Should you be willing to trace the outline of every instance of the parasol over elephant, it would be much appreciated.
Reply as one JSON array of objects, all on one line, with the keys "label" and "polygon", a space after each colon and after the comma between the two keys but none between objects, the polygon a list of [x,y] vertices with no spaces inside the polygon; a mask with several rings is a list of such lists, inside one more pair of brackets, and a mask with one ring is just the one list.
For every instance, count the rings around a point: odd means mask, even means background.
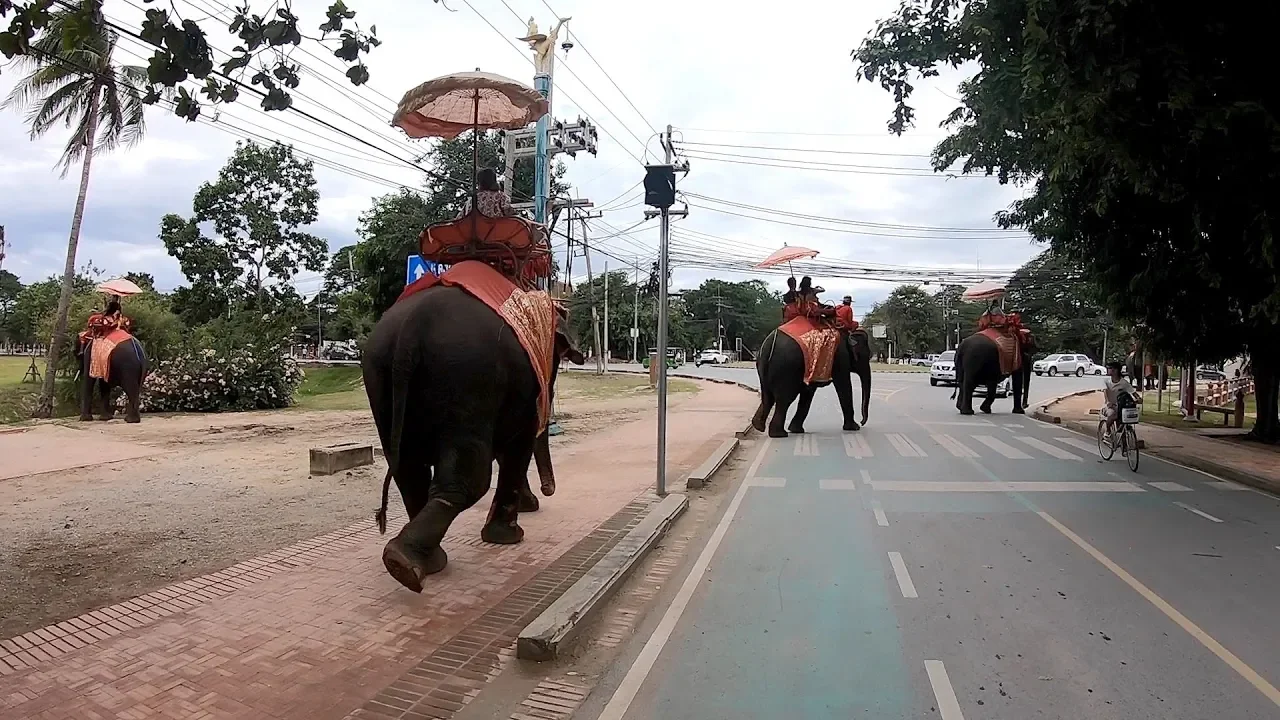
[{"label": "parasol over elephant", "polygon": [[[842,336],[836,347],[829,381],[805,383],[806,365],[804,353],[798,341],[780,330],[775,330],[765,340],[756,356],[761,402],[751,422],[757,431],[765,431],[767,422],[769,437],[786,437],[789,432],[804,433],[804,425],[816,390],[828,384],[834,384],[841,407],[844,431],[855,431],[860,428],[855,416],[850,373],[856,373],[860,380],[862,394],[861,419],[863,424],[867,423],[871,390],[870,349],[866,333],[858,329],[848,334],[849,343]],[[784,428],[790,404],[798,399],[799,404],[790,425]]]},{"label": "parasol over elephant", "polygon": [[956,391],[957,407],[962,415],[974,415],[972,400],[976,387],[986,388],[986,398],[980,406],[982,412],[991,413],[997,386],[1007,378],[1011,378],[1014,414],[1023,414],[1029,389],[1032,365],[1031,356],[1037,350],[1034,339],[1030,332],[1018,324],[1017,315],[1011,315],[1010,326],[1002,328],[986,328],[962,340],[955,352]]},{"label": "parasol over elephant", "polygon": [[75,344],[75,351],[81,379],[80,395],[81,421],[93,420],[93,408],[95,396],[101,396],[104,407],[99,419],[105,421],[113,419],[115,406],[111,398],[116,388],[122,388],[126,395],[125,422],[140,423],[140,394],[148,369],[148,360],[142,344],[137,338],[117,330],[118,336],[114,334],[99,338],[91,338]]},{"label": "parasol over elephant", "polygon": [[543,293],[514,294],[499,306],[505,312],[514,299],[537,296],[552,318],[542,326],[547,344],[542,376],[518,330],[491,303],[472,294],[471,288],[442,282],[465,266],[480,266],[481,280],[488,283],[498,273],[475,260],[457,264],[436,285],[402,297],[383,315],[369,337],[362,361],[365,387],[388,464],[379,521],[384,528],[388,485],[393,478],[403,498],[409,522],[384,548],[383,561],[390,574],[409,589],[421,592],[425,576],[443,570],[448,558],[440,543],[454,518],[483,498],[489,489],[493,462],[498,462],[497,488],[481,536],[487,542],[513,544],[524,539],[516,513],[538,507],[526,480],[531,457],[536,460],[544,496],[556,490],[544,417],[562,357],[582,365],[583,357],[556,326],[550,300]]}]

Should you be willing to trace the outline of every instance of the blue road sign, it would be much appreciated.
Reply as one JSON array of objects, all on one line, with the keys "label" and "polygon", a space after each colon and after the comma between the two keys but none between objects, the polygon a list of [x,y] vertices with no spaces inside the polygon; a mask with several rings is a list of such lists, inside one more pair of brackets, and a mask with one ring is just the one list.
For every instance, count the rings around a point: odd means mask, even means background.
[{"label": "blue road sign", "polygon": [[408,255],[407,261],[406,274],[406,285],[407,285],[417,280],[429,273],[439,276],[441,270],[439,264],[434,262],[426,261],[419,255]]}]

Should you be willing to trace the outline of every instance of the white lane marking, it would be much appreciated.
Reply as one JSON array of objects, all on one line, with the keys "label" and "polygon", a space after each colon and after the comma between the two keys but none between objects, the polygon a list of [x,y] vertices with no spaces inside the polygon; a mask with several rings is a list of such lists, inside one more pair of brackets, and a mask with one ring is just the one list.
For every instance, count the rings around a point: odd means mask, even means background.
[{"label": "white lane marking", "polygon": [[1007,428],[1023,428],[1024,426],[1018,423],[1003,423],[1003,426]]},{"label": "white lane marking", "polygon": [[1179,502],[1172,503],[1199,516],[1216,523],[1222,523],[1224,521],[1216,517],[1185,503]]},{"label": "white lane marking", "polygon": [[[1191,467],[1163,457],[1154,453],[1149,454],[1144,454],[1144,457],[1149,457],[1164,463],[1178,467],[1207,477],[1220,482],[1228,482],[1223,478],[1200,469]],[[1247,490],[1274,500],[1279,497],[1275,494],[1270,493],[1257,488],[1245,486],[1239,489]]]},{"label": "white lane marking", "polygon": [[888,555],[903,597],[910,599],[918,598],[918,594],[909,574],[908,570],[900,553],[893,551],[889,551]]},{"label": "white lane marking", "polygon": [[1218,490],[1225,491],[1245,491],[1253,489],[1234,482],[1223,480],[1225,481],[1208,481],[1206,484]]},{"label": "white lane marking", "polygon": [[858,459],[868,458],[873,456],[873,452],[865,437],[860,433],[844,434],[843,439],[846,455]]},{"label": "white lane marking", "polygon": [[1127,482],[1055,481],[1036,482],[1032,481],[999,482],[989,481],[882,481],[871,481],[872,488],[877,491],[900,492],[941,492],[945,493],[990,492],[1144,492],[1143,488]]},{"label": "white lane marking", "polygon": [[868,470],[864,469],[859,471],[864,484],[871,485],[872,481]]},{"label": "white lane marking", "polygon": [[995,427],[995,423],[988,421],[917,421],[919,424],[927,426],[931,425],[948,426],[972,426]]},{"label": "white lane marking", "polygon": [[888,522],[887,517],[881,505],[878,500],[872,500],[873,513],[878,525],[882,527],[888,527]]},{"label": "white lane marking", "polygon": [[821,490],[855,490],[856,486],[854,481],[849,479],[820,479],[819,486]]},{"label": "white lane marking", "polygon": [[964,457],[975,458],[980,456],[977,453],[958,441],[950,435],[946,434],[931,434],[932,439],[951,453],[954,457]]},{"label": "white lane marking", "polygon": [[934,693],[939,710],[940,720],[964,720],[961,709],[943,662],[938,660],[927,660],[924,662],[926,671]]},{"label": "white lane marking", "polygon": [[1188,492],[1192,489],[1176,482],[1162,481],[1160,482],[1148,482],[1149,485],[1165,492]]},{"label": "white lane marking", "polygon": [[1280,708],[1280,691],[1255,670],[1158,595],[1082,538],[1047,513],[1039,510],[1038,515],[1109,570],[1169,618],[1252,685],[1275,705]]},{"label": "white lane marking", "polygon": [[1059,459],[1068,460],[1079,461],[1082,459],[1077,455],[1033,437],[1025,436],[1016,436],[1017,440]]},{"label": "white lane marking", "polygon": [[795,437],[793,454],[799,456],[810,456],[817,455],[816,449],[816,445],[813,441],[814,437],[808,434],[799,434]]},{"label": "white lane marking", "polygon": [[724,514],[659,623],[599,716],[599,720],[622,720],[676,626],[703,577],[739,508],[763,459],[771,446],[773,440],[767,439],[749,468],[746,477],[739,487]]},{"label": "white lane marking", "polygon": [[781,488],[786,487],[787,483],[786,478],[770,477],[756,477],[748,483],[753,487],[760,487]]},{"label": "white lane marking", "polygon": [[1091,454],[1096,453],[1098,449],[1096,443],[1092,443],[1078,438],[1064,437],[1056,437],[1056,441],[1066,444]]},{"label": "white lane marking", "polygon": [[885,435],[901,457],[928,457],[922,448],[905,435],[896,433],[890,433]]},{"label": "white lane marking", "polygon": [[1005,457],[1009,459],[1031,459],[1031,456],[1012,446],[992,436],[986,435],[973,435],[973,439],[989,447]]}]

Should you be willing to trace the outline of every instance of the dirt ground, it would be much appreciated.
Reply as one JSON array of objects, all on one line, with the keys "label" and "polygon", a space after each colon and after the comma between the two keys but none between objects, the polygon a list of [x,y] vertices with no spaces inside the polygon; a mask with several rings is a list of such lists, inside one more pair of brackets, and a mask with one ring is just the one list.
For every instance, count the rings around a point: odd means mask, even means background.
[{"label": "dirt ground", "polygon": [[[215,571],[237,562],[340,527],[374,513],[384,468],[381,463],[330,476],[308,476],[308,449],[314,446],[364,439],[376,443],[376,432],[368,410],[290,410],[216,415],[145,416],[141,424],[110,423],[68,424],[79,432],[99,434],[160,450],[150,457],[0,480],[0,525],[5,539],[0,549],[0,639],[182,580]],[[602,378],[576,373],[562,376],[557,389],[557,418],[566,433],[553,439],[553,455],[597,430],[654,409],[655,397],[641,378],[612,376]],[[672,384],[672,406],[693,400],[700,386],[687,380]]]}]

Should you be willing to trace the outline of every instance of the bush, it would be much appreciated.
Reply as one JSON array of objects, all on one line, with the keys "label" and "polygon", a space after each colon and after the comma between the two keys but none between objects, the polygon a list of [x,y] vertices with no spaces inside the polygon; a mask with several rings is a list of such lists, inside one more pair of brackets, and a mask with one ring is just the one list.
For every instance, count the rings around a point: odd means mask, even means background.
[{"label": "bush", "polygon": [[147,412],[220,412],[283,408],[292,404],[294,393],[302,380],[302,373],[295,362],[285,354],[284,346],[274,343],[244,344],[234,348],[220,342],[220,346],[184,350],[168,360],[161,362],[145,383],[142,398],[142,409]]}]

